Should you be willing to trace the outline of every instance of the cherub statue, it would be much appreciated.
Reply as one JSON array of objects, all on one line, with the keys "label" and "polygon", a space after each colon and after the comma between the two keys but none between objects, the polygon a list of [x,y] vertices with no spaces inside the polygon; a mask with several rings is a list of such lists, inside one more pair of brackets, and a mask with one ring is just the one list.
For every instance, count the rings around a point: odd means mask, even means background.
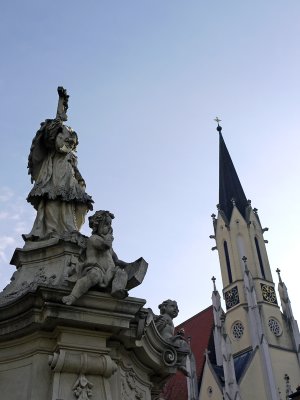
[{"label": "cherub statue", "polygon": [[162,302],[159,306],[160,311],[160,315],[154,317],[154,321],[157,329],[161,336],[175,348],[177,352],[178,357],[178,361],[177,365],[178,369],[182,371],[186,376],[190,375],[186,367],[186,358],[191,354],[191,350],[189,345],[184,338],[184,332],[185,331],[181,330],[174,334],[174,328],[173,319],[177,317],[179,312],[178,306],[176,301],[168,299]]},{"label": "cherub statue", "polygon": [[124,298],[128,296],[127,289],[134,287],[141,283],[147,270],[147,263],[141,258],[133,263],[126,263],[118,258],[112,247],[113,238],[112,219],[114,219],[114,215],[108,211],[96,211],[93,216],[89,217],[89,225],[92,230],[92,234],[87,240],[86,248],[81,261],[76,271],[71,274],[69,280],[76,282],[70,295],[63,297],[62,301],[68,305],[72,304],[91,288],[96,286],[101,290],[109,290],[112,296],[119,298]]},{"label": "cherub statue", "polygon": [[64,88],[58,87],[59,100],[57,114],[55,119],[48,119],[42,123],[33,140],[28,160],[28,172],[34,185],[26,200],[37,210],[36,218],[31,232],[23,237],[25,241],[41,240],[53,237],[60,237],[67,233],[78,232],[84,221],[87,211],[92,209],[93,200],[85,191],[85,182],[77,167],[76,147],[78,143],[78,137],[75,131],[63,123],[67,120],[68,96]]}]

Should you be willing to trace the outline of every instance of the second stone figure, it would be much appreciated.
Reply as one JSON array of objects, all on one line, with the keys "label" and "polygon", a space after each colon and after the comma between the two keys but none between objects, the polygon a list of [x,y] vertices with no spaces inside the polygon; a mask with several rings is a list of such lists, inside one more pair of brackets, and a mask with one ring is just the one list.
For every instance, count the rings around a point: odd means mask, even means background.
[{"label": "second stone figure", "polygon": [[128,296],[128,290],[140,284],[145,276],[148,265],[144,259],[140,258],[132,263],[125,262],[119,259],[113,249],[112,244],[114,239],[113,237],[112,220],[115,216],[108,211],[101,210],[96,212],[93,216],[89,217],[89,225],[92,230],[92,235],[86,241],[86,245],[76,266],[70,269],[68,280],[75,283],[70,295],[63,297],[62,301],[66,304],[71,305],[91,288],[95,287],[101,290],[110,292],[112,296],[119,298],[124,298]]}]

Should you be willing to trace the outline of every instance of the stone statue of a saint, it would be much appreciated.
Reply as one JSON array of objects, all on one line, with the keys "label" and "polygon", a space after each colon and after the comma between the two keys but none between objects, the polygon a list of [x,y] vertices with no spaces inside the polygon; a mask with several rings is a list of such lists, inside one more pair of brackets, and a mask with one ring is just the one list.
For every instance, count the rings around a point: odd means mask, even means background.
[{"label": "stone statue of a saint", "polygon": [[62,301],[67,305],[71,305],[91,288],[95,287],[99,290],[110,292],[112,296],[119,298],[124,298],[128,296],[128,290],[140,284],[146,273],[148,264],[141,258],[132,263],[128,263],[118,259],[118,258],[112,247],[113,239],[112,219],[114,219],[114,215],[108,211],[101,210],[96,212],[93,216],[89,217],[89,225],[92,230],[92,235],[86,240],[86,247],[82,255],[81,260],[77,266],[76,270],[70,272],[68,280],[75,283],[70,295],[63,297]]},{"label": "stone statue of a saint", "polygon": [[162,302],[159,306],[160,312],[160,316],[154,316],[154,321],[157,329],[161,336],[169,343],[174,346],[177,352],[178,360],[177,367],[187,376],[189,376],[189,373],[186,367],[186,362],[187,356],[191,355],[191,350],[189,345],[184,338],[184,332],[180,331],[174,334],[174,328],[173,319],[177,317],[179,312],[178,306],[176,301],[168,299]]},{"label": "stone statue of a saint", "polygon": [[57,114],[55,119],[48,119],[42,123],[33,140],[28,161],[28,172],[34,185],[28,196],[27,201],[33,205],[37,212],[36,218],[31,232],[23,237],[25,241],[31,241],[47,239],[54,237],[60,237],[67,233],[78,232],[84,221],[87,211],[92,209],[93,200],[85,191],[85,182],[77,167],[76,148],[78,144],[78,137],[75,131],[64,123],[67,119],[68,100],[69,96],[64,88],[58,87],[59,100]]}]

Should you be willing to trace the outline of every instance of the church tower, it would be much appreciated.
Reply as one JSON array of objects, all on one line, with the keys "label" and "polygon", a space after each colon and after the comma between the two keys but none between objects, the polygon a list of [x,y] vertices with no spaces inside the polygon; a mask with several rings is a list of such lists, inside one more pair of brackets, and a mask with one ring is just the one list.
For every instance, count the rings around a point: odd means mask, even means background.
[{"label": "church tower", "polygon": [[[286,399],[286,376],[288,376],[290,386],[295,389],[300,382],[300,362],[299,353],[300,339],[298,327],[293,315],[286,287],[280,277],[279,290],[283,313],[279,306],[267,253],[264,233],[269,228],[263,228],[256,208],[252,208],[251,201],[247,199],[222,135],[222,128],[217,119],[219,136],[219,194],[218,215],[212,215],[215,234],[210,237],[216,240],[216,245],[213,249],[218,250],[223,286],[223,297],[227,308],[220,328],[221,314],[218,299],[218,294],[215,283],[212,297],[214,309],[215,323],[214,339],[215,343],[216,363],[215,367],[210,366],[204,373],[202,385],[209,381],[211,390],[213,386],[211,382],[218,380],[214,398],[237,399],[247,400],[253,399],[282,400]],[[199,400],[210,399],[208,391],[201,387]],[[228,362],[232,354],[234,372]],[[216,394],[222,392],[222,397]],[[231,376],[229,382],[227,376]]]}]

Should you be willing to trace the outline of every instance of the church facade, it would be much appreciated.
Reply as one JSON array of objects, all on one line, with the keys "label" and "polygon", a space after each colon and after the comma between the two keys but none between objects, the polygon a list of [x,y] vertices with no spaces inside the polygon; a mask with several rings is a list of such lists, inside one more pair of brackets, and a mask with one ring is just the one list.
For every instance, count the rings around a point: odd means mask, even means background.
[{"label": "church facade", "polygon": [[[293,314],[286,286],[282,280],[279,270],[275,271],[279,274],[278,296],[277,296],[265,244],[264,233],[267,229],[262,227],[257,211],[247,199],[222,135],[222,128],[218,125],[217,129],[220,136],[219,171],[219,194],[218,215],[212,215],[214,232],[211,236],[216,242],[214,249],[218,251],[222,278],[222,292],[226,307],[226,312],[222,311],[220,295],[213,277],[212,309],[213,324],[205,339],[201,339],[209,344],[206,352],[196,357],[196,365],[201,364],[201,374],[197,376],[198,384],[198,393],[191,396],[191,391],[187,390],[185,396],[165,396],[169,400],[251,400],[288,400],[300,383],[300,338],[298,326]],[[188,335],[195,338],[191,343],[202,335],[195,330]],[[184,329],[185,322],[179,326]],[[186,384],[189,388],[189,377]]]}]

